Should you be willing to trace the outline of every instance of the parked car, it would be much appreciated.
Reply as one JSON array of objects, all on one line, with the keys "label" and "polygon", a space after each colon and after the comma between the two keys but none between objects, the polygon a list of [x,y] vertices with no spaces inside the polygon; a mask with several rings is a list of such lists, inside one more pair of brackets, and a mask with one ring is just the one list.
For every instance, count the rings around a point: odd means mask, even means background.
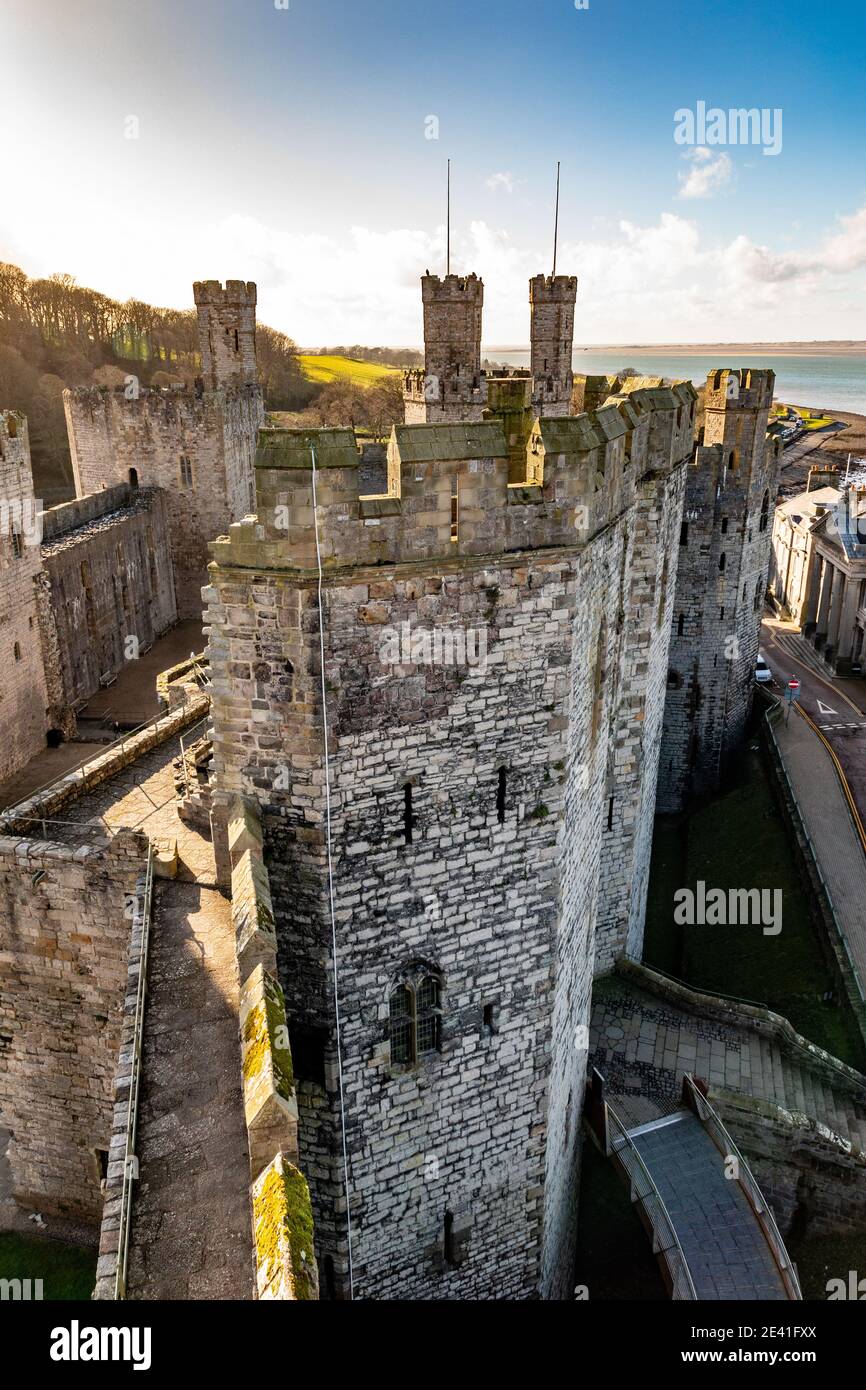
[{"label": "parked car", "polygon": [[759,683],[771,683],[773,679],[772,672],[763,655],[759,653],[757,658],[755,670],[755,680]]}]

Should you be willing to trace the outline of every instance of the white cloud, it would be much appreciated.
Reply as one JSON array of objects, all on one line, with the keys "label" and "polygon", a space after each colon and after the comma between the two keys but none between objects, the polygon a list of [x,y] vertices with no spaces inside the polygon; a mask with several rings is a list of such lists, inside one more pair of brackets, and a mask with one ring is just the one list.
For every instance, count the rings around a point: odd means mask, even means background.
[{"label": "white cloud", "polygon": [[679,174],[680,186],[678,197],[682,199],[706,199],[721,191],[731,183],[733,175],[733,163],[726,153],[715,154],[705,146],[698,146],[685,152],[682,157],[693,165],[688,172]]},{"label": "white cloud", "polygon": [[509,170],[492,174],[486,181],[486,186],[490,189],[495,192],[502,189],[509,194],[514,193],[515,183],[514,177]]}]

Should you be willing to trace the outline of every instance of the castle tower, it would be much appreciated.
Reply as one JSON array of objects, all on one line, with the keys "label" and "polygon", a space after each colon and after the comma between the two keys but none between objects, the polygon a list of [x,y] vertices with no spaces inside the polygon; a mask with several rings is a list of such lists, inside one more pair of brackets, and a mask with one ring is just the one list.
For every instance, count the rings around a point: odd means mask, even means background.
[{"label": "castle tower", "polygon": [[406,423],[460,422],[481,420],[486,398],[485,385],[481,370],[481,351],[483,283],[474,273],[468,276],[447,275],[443,278],[427,274],[421,280],[424,324],[425,364],[423,373],[414,370],[403,375]]},{"label": "castle tower", "polygon": [[45,747],[48,718],[48,699],[39,632],[36,584],[42,568],[41,547],[42,526],[41,503],[34,498],[27,421],[18,411],[0,411],[0,616],[0,668],[4,672],[0,714],[4,727],[3,756],[4,776],[10,776]]},{"label": "castle tower", "polygon": [[255,283],[227,280],[224,288],[218,281],[210,280],[193,284],[194,300],[197,308],[201,363],[201,374],[207,390],[217,390],[230,386],[253,385],[257,382],[255,330],[257,292]]},{"label": "castle tower", "polygon": [[687,472],[670,648],[670,661],[657,810],[664,813],[681,810],[693,796],[712,794],[719,786],[728,763],[739,749],[751,708],[761,620],[771,555],[772,517],[777,488],[780,444],[765,434],[775,384],[773,371],[719,370],[709,374],[705,394],[704,435]]},{"label": "castle tower", "polygon": [[546,276],[539,274],[529,281],[530,323],[530,368],[533,382],[532,401],[537,415],[565,416],[570,414],[573,382],[572,363],[575,303],[578,279],[573,276]]}]

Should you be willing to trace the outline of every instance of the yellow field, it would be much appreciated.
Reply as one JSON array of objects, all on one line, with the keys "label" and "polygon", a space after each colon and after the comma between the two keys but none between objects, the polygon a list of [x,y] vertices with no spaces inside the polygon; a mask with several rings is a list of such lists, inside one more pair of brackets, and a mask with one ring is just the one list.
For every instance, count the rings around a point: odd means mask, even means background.
[{"label": "yellow field", "polygon": [[384,378],[399,373],[400,369],[338,356],[306,354],[299,354],[299,361],[305,376],[310,380],[321,383],[327,383],[340,380],[347,380],[356,386],[374,386]]}]

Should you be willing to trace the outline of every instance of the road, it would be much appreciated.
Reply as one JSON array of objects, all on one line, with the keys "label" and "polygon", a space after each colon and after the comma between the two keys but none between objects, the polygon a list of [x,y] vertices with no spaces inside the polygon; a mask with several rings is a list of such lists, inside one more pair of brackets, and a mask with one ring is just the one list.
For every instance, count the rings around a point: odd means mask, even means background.
[{"label": "road", "polygon": [[834,680],[822,671],[810,647],[791,625],[766,615],[762,621],[761,650],[774,675],[773,693],[783,695],[789,679],[795,675],[801,682],[799,703],[824,735],[840,763],[850,786],[862,820],[866,825],[866,683],[861,679]]}]

